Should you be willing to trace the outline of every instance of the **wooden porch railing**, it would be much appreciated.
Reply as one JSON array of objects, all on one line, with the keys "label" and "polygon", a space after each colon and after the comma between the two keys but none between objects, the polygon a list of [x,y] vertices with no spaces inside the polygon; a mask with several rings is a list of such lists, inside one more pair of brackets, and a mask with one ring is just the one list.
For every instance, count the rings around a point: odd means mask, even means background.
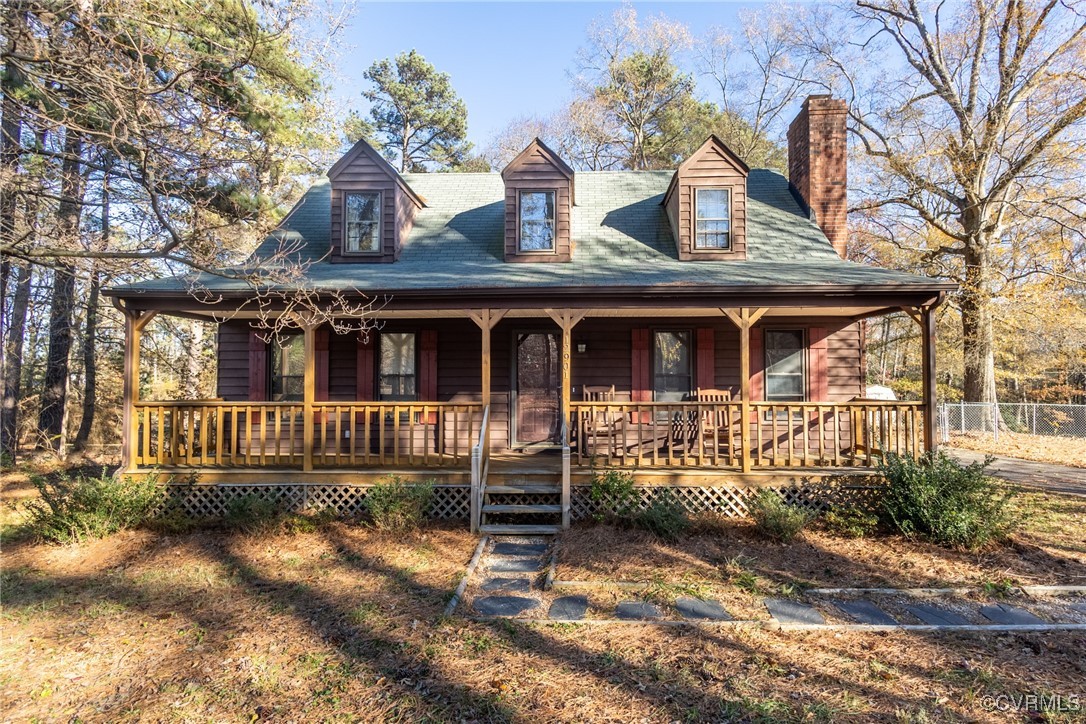
[{"label": "wooden porch railing", "polygon": [[918,456],[923,450],[923,404],[919,402],[876,401],[865,400],[839,403],[790,403],[751,402],[748,423],[743,425],[743,403],[672,402],[570,402],[569,441],[577,465],[595,465],[603,467],[683,467],[739,469],[745,453],[750,456],[752,467],[876,466],[888,453]]},{"label": "wooden porch railing", "polygon": [[[240,403],[216,401],[134,402],[135,467],[198,467],[221,468],[254,467],[302,467],[306,459],[304,403],[297,402]],[[466,467],[470,461],[470,449],[480,425],[482,406],[476,403],[313,402],[311,459],[316,466]]]},{"label": "wooden porch railing", "polygon": [[470,528],[472,533],[477,532],[480,525],[484,493],[489,470],[489,449],[486,443],[490,434],[490,408],[488,404],[484,409],[480,427],[478,440],[471,450],[471,479],[470,502]]}]

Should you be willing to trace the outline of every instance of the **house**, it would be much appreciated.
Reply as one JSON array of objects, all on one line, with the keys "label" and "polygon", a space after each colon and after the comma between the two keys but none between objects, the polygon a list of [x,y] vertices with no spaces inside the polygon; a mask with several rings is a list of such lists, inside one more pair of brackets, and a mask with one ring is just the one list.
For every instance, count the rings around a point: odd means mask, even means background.
[{"label": "house", "polygon": [[[750,168],[714,136],[673,171],[576,172],[538,139],[499,173],[399,174],[365,142],[359,142],[302,199],[253,257],[268,257],[284,241],[300,249],[308,293],[379,300],[370,334],[341,334],[300,314],[293,333],[275,341],[253,323],[250,288],[240,281],[208,275],[154,280],[108,290],[126,317],[125,470],[157,469],[181,479],[196,475],[195,509],[214,513],[238,490],[276,491],[300,504],[356,507],[375,478],[391,473],[438,482],[437,513],[470,518],[473,529],[546,530],[584,512],[592,473],[606,467],[630,470],[647,490],[671,489],[692,503],[739,510],[743,491],[753,486],[793,484],[871,469],[886,452],[916,454],[934,447],[934,311],[953,284],[846,261],[846,140],[844,103],[826,96],[809,97],[788,131],[789,174]],[[154,401],[139,398],[139,332],[155,314],[192,316],[218,322],[218,399]],[[924,400],[917,402],[864,400],[863,319],[905,310],[919,323],[924,343]]]}]

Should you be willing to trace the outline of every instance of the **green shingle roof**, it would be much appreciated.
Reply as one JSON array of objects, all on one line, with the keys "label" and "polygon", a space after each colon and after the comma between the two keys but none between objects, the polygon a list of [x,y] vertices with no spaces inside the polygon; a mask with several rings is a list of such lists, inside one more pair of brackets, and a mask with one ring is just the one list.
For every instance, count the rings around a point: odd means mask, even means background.
[{"label": "green shingle roof", "polygon": [[[566,263],[504,263],[504,185],[498,173],[404,174],[404,179],[428,204],[420,210],[397,263],[328,263],[330,216],[330,185],[326,181],[312,186],[279,228],[254,253],[253,260],[268,256],[282,240],[304,243],[301,256],[310,262],[307,277],[312,287],[370,291],[580,287],[626,287],[788,285],[933,285],[933,279],[841,260],[817,225],[808,218],[782,174],[755,168],[748,176],[747,257],[745,261],[680,262],[661,201],[673,171],[578,172],[575,177],[577,205],[572,210],[573,261]],[[115,293],[146,291],[181,292],[192,286],[192,277],[174,277],[116,288]],[[198,283],[213,292],[244,291],[244,283],[202,274]]]}]

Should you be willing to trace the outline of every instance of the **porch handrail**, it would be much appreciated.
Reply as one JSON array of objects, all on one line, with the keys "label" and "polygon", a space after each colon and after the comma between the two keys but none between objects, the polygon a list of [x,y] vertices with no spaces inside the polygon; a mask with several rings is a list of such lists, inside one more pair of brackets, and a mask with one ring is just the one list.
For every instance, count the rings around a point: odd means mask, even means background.
[{"label": "porch handrail", "polygon": [[490,407],[488,404],[484,409],[478,440],[471,452],[470,522],[471,532],[477,533],[480,523],[483,491],[489,469],[489,459],[485,459],[487,450],[485,443],[489,435],[489,419]]},{"label": "porch handrail", "polygon": [[561,451],[561,493],[562,529],[568,529],[570,525],[571,487],[571,451],[568,419],[568,415],[563,411],[561,418],[560,438],[562,442]]}]

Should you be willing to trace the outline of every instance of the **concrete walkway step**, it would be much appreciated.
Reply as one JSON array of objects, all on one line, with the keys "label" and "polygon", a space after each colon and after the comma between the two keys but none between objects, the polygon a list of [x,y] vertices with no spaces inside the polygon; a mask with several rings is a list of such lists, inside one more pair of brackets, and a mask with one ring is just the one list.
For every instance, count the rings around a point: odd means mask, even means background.
[{"label": "concrete walkway step", "polygon": [[589,604],[587,596],[581,596],[576,595],[556,598],[552,603],[548,612],[548,618],[556,620],[582,620],[585,616]]},{"label": "concrete walkway step", "polygon": [[784,599],[776,599],[770,598],[764,600],[764,604],[772,617],[782,624],[795,624],[822,625],[826,623],[824,618],[814,607],[804,604]]},{"label": "concrete walkway step", "polygon": [[906,610],[927,625],[947,625],[952,626],[967,625],[971,623],[967,618],[954,611],[929,604],[915,604],[905,606]]},{"label": "concrete walkway step", "polygon": [[534,556],[539,557],[546,553],[549,547],[547,543],[535,543],[511,541],[501,541],[495,543],[490,555],[501,556]]},{"label": "concrete walkway step", "polygon": [[1020,625],[1043,624],[1043,620],[1028,611],[1001,603],[993,605],[980,607],[980,614],[997,624],[1012,625]]},{"label": "concrete walkway step", "polygon": [[625,601],[618,604],[615,609],[615,618],[623,620],[654,620],[659,619],[663,616],[660,611],[654,604],[643,601]]},{"label": "concrete walkway step", "polygon": [[538,607],[540,603],[537,599],[517,596],[489,596],[475,600],[473,606],[476,612],[484,616],[512,617]]},{"label": "concrete walkway step", "polygon": [[870,601],[862,600],[849,601],[835,600],[832,604],[851,618],[861,624],[880,625],[897,625],[899,622],[891,616],[883,611]]},{"label": "concrete walkway step", "polygon": [[697,598],[679,597],[675,603],[675,609],[684,619],[693,620],[720,621],[729,621],[734,619],[723,607],[718,601]]}]

